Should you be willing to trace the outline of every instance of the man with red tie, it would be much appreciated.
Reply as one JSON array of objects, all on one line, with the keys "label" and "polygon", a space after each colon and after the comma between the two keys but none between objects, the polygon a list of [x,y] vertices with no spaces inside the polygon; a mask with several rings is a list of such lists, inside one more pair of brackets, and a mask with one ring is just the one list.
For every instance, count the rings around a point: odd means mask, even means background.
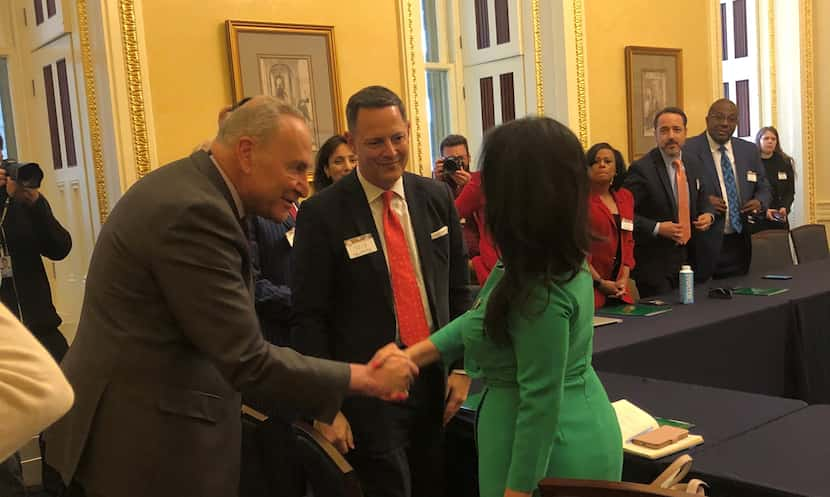
[{"label": "man with red tie", "polygon": [[701,180],[702,166],[696,159],[683,156],[682,147],[686,140],[687,120],[685,113],[677,107],[668,107],[655,114],[654,129],[657,146],[642,157],[631,164],[624,185],[633,194],[635,209],[634,225],[636,266],[632,274],[641,296],[651,296],[665,293],[678,286],[678,275],[681,265],[689,263],[693,258],[688,249],[694,231],[706,231],[714,220],[714,209],[707,200],[706,184]]},{"label": "man with red tie", "polygon": [[[409,146],[409,125],[401,99],[385,87],[371,86],[358,91],[347,102],[348,139],[359,159],[358,170],[303,203],[298,215],[293,260],[292,285],[296,322],[292,334],[292,344],[303,353],[335,359],[370,357],[379,346],[395,340],[402,348],[417,343],[469,308],[467,260],[459,220],[448,185],[405,172]],[[317,423],[318,428],[343,452],[358,473],[365,496],[442,496],[442,425],[451,418],[466,398],[470,380],[458,369],[446,375],[442,365],[422,369],[404,404],[358,400],[346,402],[332,425]]]}]

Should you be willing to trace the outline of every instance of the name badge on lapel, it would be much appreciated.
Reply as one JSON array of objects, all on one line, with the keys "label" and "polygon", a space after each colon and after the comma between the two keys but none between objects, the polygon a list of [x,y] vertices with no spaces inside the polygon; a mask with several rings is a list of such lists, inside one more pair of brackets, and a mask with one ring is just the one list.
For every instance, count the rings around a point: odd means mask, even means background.
[{"label": "name badge on lapel", "polygon": [[353,260],[360,257],[377,252],[377,247],[374,239],[371,234],[364,234],[344,241],[344,245],[347,251],[349,258]]},{"label": "name badge on lapel", "polygon": [[700,189],[700,178],[696,179],[696,191],[699,191]]},{"label": "name badge on lapel", "polygon": [[750,182],[754,183],[757,182],[757,174],[753,171],[747,171],[747,181]]},{"label": "name badge on lapel", "polygon": [[633,221],[630,219],[622,218],[621,221],[621,229],[625,231],[633,231],[634,225],[633,226]]},{"label": "name badge on lapel", "polygon": [[289,246],[293,248],[294,239],[295,235],[295,228],[292,227],[292,228],[284,234],[289,245]]},{"label": "name badge on lapel", "polygon": [[779,171],[777,175],[779,181],[780,180],[787,180],[788,178],[788,177],[787,173],[783,171]]}]

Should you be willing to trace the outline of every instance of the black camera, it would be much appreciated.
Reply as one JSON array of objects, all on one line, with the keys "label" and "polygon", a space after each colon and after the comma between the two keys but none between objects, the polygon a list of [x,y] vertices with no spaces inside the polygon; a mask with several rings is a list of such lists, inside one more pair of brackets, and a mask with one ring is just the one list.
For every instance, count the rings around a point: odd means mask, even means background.
[{"label": "black camera", "polygon": [[463,157],[456,156],[443,157],[443,172],[444,176],[450,176],[457,171],[464,169]]},{"label": "black camera", "polygon": [[33,162],[21,163],[13,159],[3,160],[0,164],[0,168],[6,171],[6,175],[22,187],[32,189],[36,189],[40,188],[44,175],[43,171],[38,164]]}]

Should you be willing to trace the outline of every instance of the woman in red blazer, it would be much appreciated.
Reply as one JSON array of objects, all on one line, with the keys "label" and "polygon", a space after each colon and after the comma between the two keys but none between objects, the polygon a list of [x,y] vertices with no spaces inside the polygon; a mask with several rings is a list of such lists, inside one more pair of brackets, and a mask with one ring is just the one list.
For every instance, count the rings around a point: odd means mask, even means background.
[{"label": "woman in red blazer", "polygon": [[478,250],[478,255],[473,256],[470,261],[479,285],[484,285],[491,271],[498,261],[499,256],[491,236],[487,230],[484,216],[485,204],[484,194],[482,189],[480,172],[473,172],[470,180],[464,187],[459,196],[455,199],[455,205],[460,218],[464,218],[469,222],[474,221],[477,226],[479,235]]},{"label": "woman in red blazer", "polygon": [[634,240],[633,235],[634,199],[630,191],[620,187],[624,178],[625,166],[621,153],[606,143],[598,143],[590,148],[587,153],[588,172],[591,188],[589,200],[589,216],[593,238],[589,260],[595,291],[595,308],[601,308],[609,298],[632,304],[633,300],[628,291],[629,275],[634,266]]}]

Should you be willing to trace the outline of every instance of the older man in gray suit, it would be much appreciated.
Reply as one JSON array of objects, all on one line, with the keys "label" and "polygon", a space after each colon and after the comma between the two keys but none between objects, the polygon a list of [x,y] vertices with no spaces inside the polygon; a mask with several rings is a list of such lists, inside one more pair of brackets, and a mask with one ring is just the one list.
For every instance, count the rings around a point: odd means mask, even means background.
[{"label": "older man in gray suit", "polygon": [[118,497],[231,496],[238,492],[240,439],[240,391],[262,406],[288,405],[330,423],[348,392],[391,398],[404,397],[416,369],[393,344],[379,351],[368,366],[308,358],[290,350],[269,345],[263,340],[253,305],[249,248],[244,229],[248,213],[284,220],[293,202],[308,192],[306,172],[312,160],[310,134],[301,114],[269,97],[257,97],[236,111],[223,123],[209,153],[202,151],[163,167],[136,183],[122,198],[103,227],[92,257],[78,334],[62,365],[76,393],[76,406],[48,432],[48,461],[62,473],[75,495]]}]

